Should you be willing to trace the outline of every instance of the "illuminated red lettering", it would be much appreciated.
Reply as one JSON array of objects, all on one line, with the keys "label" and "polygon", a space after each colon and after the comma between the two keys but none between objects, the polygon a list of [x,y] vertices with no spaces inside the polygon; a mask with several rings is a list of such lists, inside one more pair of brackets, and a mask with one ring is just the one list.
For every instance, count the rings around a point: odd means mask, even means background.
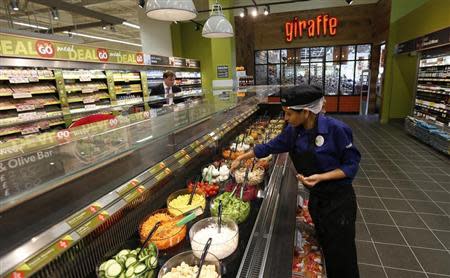
[{"label": "illuminated red lettering", "polygon": [[289,21],[286,21],[284,25],[285,33],[285,39],[287,42],[291,42],[295,39],[299,38],[300,40],[303,36],[307,32],[308,39],[309,38],[331,35],[329,36],[335,36],[337,32],[337,28],[339,23],[337,17],[332,17],[327,14],[321,14],[312,19],[300,19],[296,17]]}]

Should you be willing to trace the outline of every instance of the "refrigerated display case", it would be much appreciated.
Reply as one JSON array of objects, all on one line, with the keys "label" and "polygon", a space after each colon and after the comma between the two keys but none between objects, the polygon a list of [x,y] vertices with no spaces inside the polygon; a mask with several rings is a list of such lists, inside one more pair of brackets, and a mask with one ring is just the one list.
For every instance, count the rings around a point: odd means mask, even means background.
[{"label": "refrigerated display case", "polygon": [[[13,188],[16,184],[13,176],[30,166],[28,178],[35,178],[34,184],[18,188],[7,196],[2,195],[2,209],[6,203],[9,209],[2,211],[0,237],[0,275],[27,277],[94,277],[101,263],[123,248],[135,248],[139,246],[139,223],[151,213],[165,205],[168,197],[172,192],[186,187],[189,180],[195,180],[205,166],[211,164],[235,139],[239,134],[257,134],[246,129],[251,125],[262,131],[269,118],[278,119],[281,109],[280,105],[265,104],[268,94],[273,92],[274,88],[270,87],[265,90],[260,88],[249,88],[245,97],[236,97],[236,92],[230,94],[228,98],[215,98],[179,111],[173,111],[157,117],[144,117],[139,121],[131,123],[121,119],[103,133],[90,133],[89,127],[82,127],[76,132],[84,135],[41,150],[9,157],[1,161],[3,165],[18,165],[8,170],[7,186]],[[297,193],[297,182],[291,162],[285,153],[271,158],[257,199],[251,202],[251,210],[248,220],[239,225],[239,242],[237,250],[226,259],[221,260],[223,277],[289,277],[292,272],[296,221]],[[185,238],[180,244],[166,250],[159,250],[158,263],[159,267],[171,257],[189,248],[189,239]],[[281,130],[282,121],[275,121],[276,129]]]}]

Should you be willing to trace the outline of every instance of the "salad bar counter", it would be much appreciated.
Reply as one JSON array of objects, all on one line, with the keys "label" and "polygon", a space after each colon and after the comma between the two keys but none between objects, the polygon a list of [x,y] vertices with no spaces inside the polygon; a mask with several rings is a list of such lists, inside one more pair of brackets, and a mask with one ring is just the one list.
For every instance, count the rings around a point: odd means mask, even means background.
[{"label": "salad bar counter", "polygon": [[[1,254],[2,271],[0,277],[156,277],[166,278],[179,277],[291,277],[294,270],[300,274],[302,267],[295,265],[299,258],[295,248],[298,232],[297,197],[298,185],[292,164],[287,154],[282,154],[259,159],[243,161],[238,170],[231,174],[230,167],[233,158],[257,144],[266,142],[281,132],[284,127],[280,106],[249,101],[242,105],[175,131],[170,139],[160,138],[150,147],[141,148],[105,166],[109,171],[97,170],[84,177],[84,181],[94,185],[116,172],[129,176],[126,166],[138,151],[140,156],[155,155],[163,158],[154,162],[143,172],[139,173],[112,191],[99,194],[94,201],[67,219],[47,229],[19,246],[7,245],[7,237],[1,242],[11,251]],[[23,247],[35,248],[35,253],[26,258]],[[58,237],[50,238],[67,225],[68,230]],[[36,244],[45,237],[49,241],[37,249]],[[308,277],[324,277],[312,271]],[[168,144],[174,151],[167,157]]]}]

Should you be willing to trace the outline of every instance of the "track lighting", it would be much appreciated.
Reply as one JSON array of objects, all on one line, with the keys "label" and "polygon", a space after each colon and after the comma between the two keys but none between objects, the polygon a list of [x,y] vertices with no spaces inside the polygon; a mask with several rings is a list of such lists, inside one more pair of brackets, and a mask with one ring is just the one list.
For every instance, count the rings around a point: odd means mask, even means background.
[{"label": "track lighting", "polygon": [[107,29],[107,26],[102,26],[102,29],[105,30]]},{"label": "track lighting", "polygon": [[239,14],[241,18],[243,18],[248,15],[248,11],[247,8],[243,8],[243,10],[239,13],[241,14]]},{"label": "track lighting", "polygon": [[112,25],[111,24],[110,29],[112,32],[116,32],[116,30],[114,25]]},{"label": "track lighting", "polygon": [[10,8],[14,11],[19,11],[19,5],[17,0],[11,0],[10,3]]},{"label": "track lighting", "polygon": [[346,0],[347,4],[350,5],[353,3],[353,0]]},{"label": "track lighting", "polygon": [[266,8],[264,8],[264,15],[267,16],[270,12],[270,6],[266,6]]},{"label": "track lighting", "polygon": [[242,10],[239,15],[242,19],[245,15],[243,10]]},{"label": "track lighting", "polygon": [[252,15],[254,17],[256,17],[258,14],[258,10],[256,6],[254,10],[253,8]]},{"label": "track lighting", "polygon": [[55,8],[51,8],[51,12],[53,20],[57,20],[55,21],[59,20],[59,11]]},{"label": "track lighting", "polygon": [[145,0],[138,0],[138,5],[140,8],[144,8],[145,6]]}]

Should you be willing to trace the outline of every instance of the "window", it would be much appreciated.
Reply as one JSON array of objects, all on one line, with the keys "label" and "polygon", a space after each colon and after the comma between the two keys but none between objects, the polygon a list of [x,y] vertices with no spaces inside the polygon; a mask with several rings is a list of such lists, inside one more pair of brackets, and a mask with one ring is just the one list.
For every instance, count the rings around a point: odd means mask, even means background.
[{"label": "window", "polygon": [[273,50],[260,50],[255,52],[255,66],[256,84],[259,85],[277,84],[282,85],[294,85],[309,84],[316,85],[323,88],[325,95],[359,95],[362,91],[367,90],[367,75],[370,70],[371,44],[362,44],[360,45],[351,45],[287,49]]}]

